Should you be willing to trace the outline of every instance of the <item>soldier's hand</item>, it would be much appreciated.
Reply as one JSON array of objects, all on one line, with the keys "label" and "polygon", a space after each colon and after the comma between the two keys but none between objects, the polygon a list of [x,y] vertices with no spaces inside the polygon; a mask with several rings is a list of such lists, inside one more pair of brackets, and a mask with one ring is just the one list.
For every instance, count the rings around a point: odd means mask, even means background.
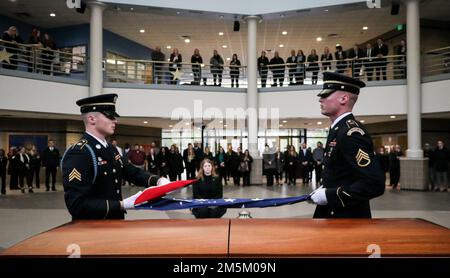
[{"label": "soldier's hand", "polygon": [[159,178],[157,182],[157,186],[169,184],[167,183],[170,183],[170,180],[166,178],[162,177],[160,178]]},{"label": "soldier's hand", "polygon": [[316,204],[319,205],[327,205],[328,203],[326,195],[326,189],[322,187],[321,187],[311,193],[311,201]]},{"label": "soldier's hand", "polygon": [[127,198],[122,201],[123,203],[123,207],[125,210],[134,209],[134,204],[136,199],[141,195],[142,191],[140,191],[135,194]]}]

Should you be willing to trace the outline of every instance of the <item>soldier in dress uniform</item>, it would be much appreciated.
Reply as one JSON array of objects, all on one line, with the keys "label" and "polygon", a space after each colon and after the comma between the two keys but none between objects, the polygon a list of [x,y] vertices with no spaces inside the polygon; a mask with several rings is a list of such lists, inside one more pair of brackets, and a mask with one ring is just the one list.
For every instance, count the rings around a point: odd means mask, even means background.
[{"label": "soldier in dress uniform", "polygon": [[66,205],[73,219],[123,219],[127,209],[134,209],[134,201],[142,193],[140,192],[122,201],[121,184],[122,179],[143,187],[167,184],[168,180],[135,167],[131,165],[118,153],[117,149],[108,144],[105,137],[113,135],[117,122],[116,117],[120,117],[115,111],[116,94],[104,94],[82,99],[76,102],[80,107],[85,128],[85,132],[81,140],[66,151],[62,159],[63,181]]},{"label": "soldier in dress uniform", "polygon": [[385,188],[382,170],[374,152],[372,140],[365,127],[355,119],[352,113],[353,107],[357,100],[360,89],[366,84],[359,80],[339,74],[330,72],[323,72],[324,78],[323,90],[318,94],[322,114],[329,117],[332,123],[327,140],[324,156],[324,169],[322,174],[323,186],[315,190],[311,195],[311,201],[317,205],[313,218],[371,218],[369,200],[383,194]]}]

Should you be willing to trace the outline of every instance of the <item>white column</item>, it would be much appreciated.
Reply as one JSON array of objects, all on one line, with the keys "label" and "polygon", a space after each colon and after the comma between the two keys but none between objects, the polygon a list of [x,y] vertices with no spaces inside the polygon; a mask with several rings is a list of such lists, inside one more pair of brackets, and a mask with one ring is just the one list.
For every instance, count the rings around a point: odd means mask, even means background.
[{"label": "white column", "polygon": [[406,153],[407,157],[415,158],[419,158],[423,157],[423,151],[421,147],[421,78],[420,55],[420,29],[419,0],[405,0],[407,22],[406,26],[407,32],[407,112],[407,124],[408,146]]},{"label": "white column", "polygon": [[247,120],[248,132],[248,147],[250,154],[254,157],[259,157],[258,148],[258,104],[257,81],[257,49],[256,45],[257,41],[257,24],[262,18],[258,16],[247,16],[245,19],[247,23],[248,29],[248,37],[247,41],[248,45],[247,58],[247,80],[248,84],[247,91],[247,106],[248,116]]},{"label": "white column", "polygon": [[102,15],[103,11],[106,7],[106,5],[102,3],[96,1],[92,1],[87,3],[90,9],[90,34],[89,57],[90,62],[89,64],[90,82],[89,95],[92,96],[101,94],[103,89],[103,72],[102,68],[103,54],[103,32]]}]

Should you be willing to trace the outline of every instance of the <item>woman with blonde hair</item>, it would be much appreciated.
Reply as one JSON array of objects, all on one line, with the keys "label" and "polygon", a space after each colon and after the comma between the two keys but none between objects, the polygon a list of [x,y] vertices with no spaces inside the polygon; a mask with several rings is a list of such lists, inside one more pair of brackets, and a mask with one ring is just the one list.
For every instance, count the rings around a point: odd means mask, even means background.
[{"label": "woman with blonde hair", "polygon": [[[197,181],[193,185],[193,199],[218,199],[223,198],[223,189],[221,179],[217,174],[215,170],[214,163],[209,159],[203,159],[200,165],[200,169],[197,176]],[[218,207],[205,207],[201,208],[196,208],[192,209],[192,212],[196,218],[219,218],[223,216],[226,212],[226,208]]]}]

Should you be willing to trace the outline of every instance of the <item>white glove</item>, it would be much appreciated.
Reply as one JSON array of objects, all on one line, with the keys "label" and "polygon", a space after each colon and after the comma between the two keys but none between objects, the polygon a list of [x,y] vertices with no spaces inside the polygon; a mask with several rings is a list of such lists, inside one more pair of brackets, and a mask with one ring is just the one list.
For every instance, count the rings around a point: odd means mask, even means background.
[{"label": "white glove", "polygon": [[328,203],[326,195],[326,189],[324,188],[318,188],[318,189],[314,191],[311,195],[311,198],[312,202],[318,205],[327,205]]},{"label": "white glove", "polygon": [[140,191],[135,194],[123,200],[123,207],[125,210],[134,209],[134,204],[136,199],[141,195],[142,191]]},{"label": "white glove", "polygon": [[160,178],[159,178],[156,185],[158,186],[165,185],[170,183],[170,180],[166,178],[162,177]]}]

